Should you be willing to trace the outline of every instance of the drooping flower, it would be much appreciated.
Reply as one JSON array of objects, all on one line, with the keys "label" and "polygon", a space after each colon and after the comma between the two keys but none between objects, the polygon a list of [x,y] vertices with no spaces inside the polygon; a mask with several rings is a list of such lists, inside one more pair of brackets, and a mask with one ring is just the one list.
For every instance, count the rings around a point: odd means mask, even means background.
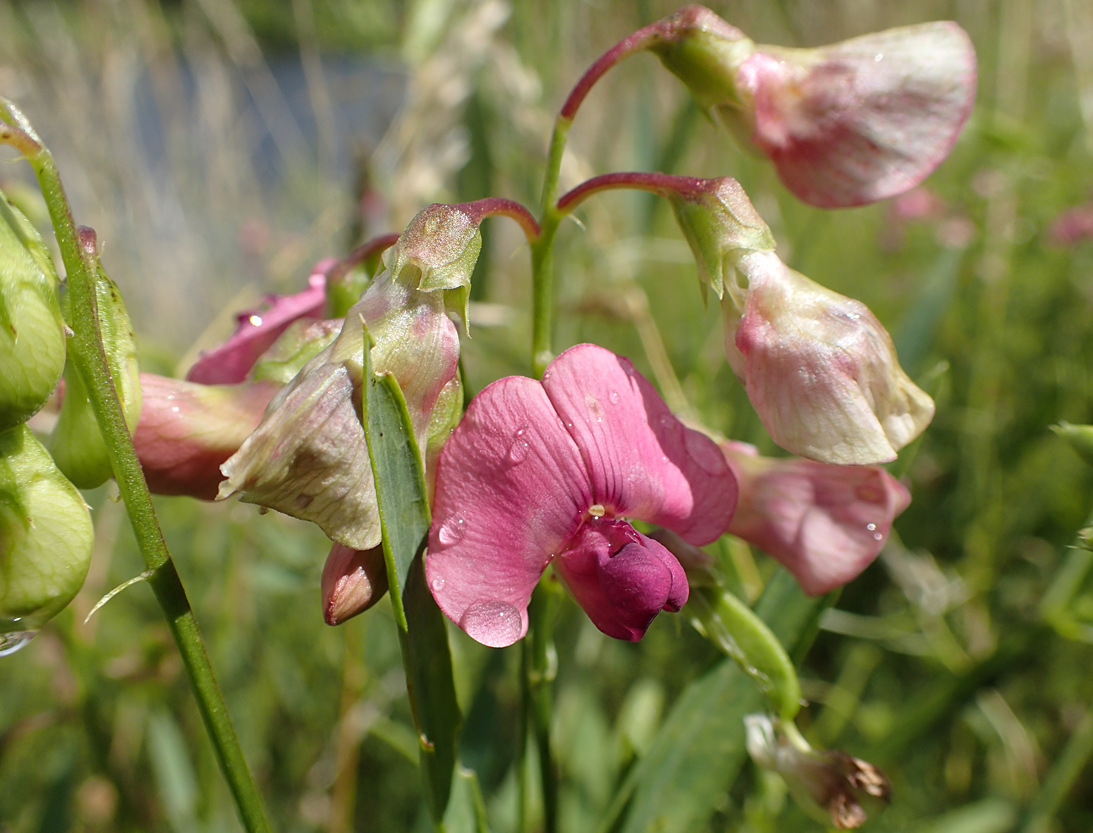
[{"label": "drooping flower", "polygon": [[599,347],[583,343],[566,351],[548,367],[541,382],[521,377],[506,377],[486,387],[474,400],[444,448],[438,463],[433,518],[425,564],[429,585],[441,610],[473,638],[494,648],[512,644],[527,632],[527,604],[542,573],[551,564],[599,629],[618,639],[639,640],[660,609],[679,610],[688,595],[685,575],[677,560],[660,544],[635,530],[625,519],[643,520],[672,530],[693,544],[715,541],[727,525],[736,501],[736,483],[721,453],[709,438],[683,426],[629,361]]},{"label": "drooping flower", "polygon": [[838,466],[797,458],[777,459],[760,457],[754,446],[730,441],[721,447],[739,485],[739,500],[727,531],[752,543],[782,563],[809,595],[823,594],[856,578],[876,557],[885,544],[893,521],[911,502],[908,491],[882,468],[874,466]]},{"label": "drooping flower", "polygon": [[954,22],[937,22],[891,29],[812,50],[755,44],[707,8],[689,5],[664,23],[664,36],[651,46],[669,70],[682,79],[703,106],[711,108],[744,143],[771,158],[784,184],[803,201],[825,208],[853,206],[884,199],[912,188],[932,172],[949,153],[971,111],[976,91],[976,57],[969,36]]},{"label": "drooping flower", "polygon": [[730,364],[744,383],[750,400],[775,443],[793,453],[826,463],[869,465],[895,460],[897,451],[918,436],[933,418],[934,403],[901,369],[890,335],[864,304],[824,288],[786,266],[772,251],[738,251],[732,254],[736,268],[747,280],[747,288],[734,287],[722,302],[726,323],[725,349]]},{"label": "drooping flower", "polygon": [[381,534],[372,473],[361,417],[365,327],[371,340],[371,362],[376,373],[392,373],[402,389],[420,451],[425,455],[431,437],[444,436],[458,415],[451,406],[460,399],[457,372],[459,349],[458,331],[446,312],[446,291],[460,292],[468,283],[481,240],[476,219],[454,206],[433,205],[419,213],[386,256],[387,268],[374,279],[357,304],[347,312],[342,330],[329,346],[309,361],[270,404],[259,426],[221,469],[227,479],[220,487],[219,500],[231,496],[316,523],[333,541],[360,552],[378,546]]}]

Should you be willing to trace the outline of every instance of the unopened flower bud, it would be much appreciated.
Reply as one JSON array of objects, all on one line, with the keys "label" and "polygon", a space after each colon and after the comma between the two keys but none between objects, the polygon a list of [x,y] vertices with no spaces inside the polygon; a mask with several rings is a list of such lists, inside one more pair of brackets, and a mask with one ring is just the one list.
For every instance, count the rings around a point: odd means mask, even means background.
[{"label": "unopened flower bud", "polygon": [[901,370],[890,335],[865,305],[825,288],[785,266],[773,252],[737,252],[733,265],[748,280],[742,303],[726,298],[722,304],[726,320],[726,354],[731,366],[744,383],[751,402],[774,441],[792,453],[826,463],[866,465],[892,461],[898,450],[917,437],[933,418],[934,402]]},{"label": "unopened flower bud", "polygon": [[468,286],[481,249],[482,239],[479,227],[480,219],[453,205],[433,204],[419,212],[409,224],[396,243],[384,256],[384,261],[395,280],[422,291],[450,290]]},{"label": "unopened flower bud", "polygon": [[[83,378],[70,361],[65,370],[65,392],[57,422],[49,438],[48,447],[60,470],[79,488],[95,488],[113,475],[106,446],[90,403]],[[103,348],[129,431],[135,430],[141,408],[141,392],[135,335],[120,290],[101,268],[95,255],[99,273],[94,283]],[[94,247],[94,233],[87,229],[81,235],[83,245]]]},{"label": "unopened flower bud", "polygon": [[60,379],[65,360],[65,342],[64,327],[57,295],[57,277],[39,236],[26,218],[0,192],[0,431],[24,423],[46,402]]},{"label": "unopened flower bud", "polygon": [[876,766],[838,750],[814,750],[789,721],[774,721],[764,713],[745,716],[747,750],[756,764],[781,775],[799,806],[818,820],[826,822],[828,818],[837,830],[858,829],[867,819],[866,805],[882,807],[890,801],[891,785],[886,776]]},{"label": "unopened flower bud", "polygon": [[330,551],[322,573],[321,584],[324,621],[330,625],[338,625],[368,609],[381,599],[388,589],[387,575],[382,547],[378,546],[368,550],[360,551],[335,543]]},{"label": "unopened flower bud", "polygon": [[36,630],[68,604],[82,585],[90,563],[93,541],[93,531],[88,508],[77,490],[61,473],[46,450],[24,424],[0,433],[0,635]]}]

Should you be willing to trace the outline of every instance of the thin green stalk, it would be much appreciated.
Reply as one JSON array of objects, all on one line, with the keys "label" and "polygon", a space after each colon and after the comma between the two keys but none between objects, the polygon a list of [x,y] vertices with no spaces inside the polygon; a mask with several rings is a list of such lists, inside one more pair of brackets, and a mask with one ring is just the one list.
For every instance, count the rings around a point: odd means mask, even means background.
[{"label": "thin green stalk", "polygon": [[148,488],[130,436],[102,343],[94,284],[98,274],[94,252],[81,243],[53,158],[22,113],[9,100],[0,98],[0,141],[17,147],[33,167],[46,202],[66,270],[75,327],[69,346],[73,360],[87,383],[90,401],[109,453],[110,461],[141,552],[150,573],[149,582],[175,639],[224,776],[228,783],[244,826],[252,833],[270,830],[262,799],[245,760],[220,691],[196,621],[158,523]]},{"label": "thin green stalk", "polygon": [[558,775],[554,761],[550,736],[553,702],[553,685],[556,674],[556,661],[552,638],[552,628],[560,597],[558,589],[545,582],[536,590],[529,608],[529,630],[522,646],[522,704],[521,713],[523,745],[520,755],[519,771],[521,778],[520,798],[521,822],[524,830],[529,830],[529,817],[526,790],[528,730],[534,735],[538,759],[543,809],[543,833],[555,833],[558,829]]}]

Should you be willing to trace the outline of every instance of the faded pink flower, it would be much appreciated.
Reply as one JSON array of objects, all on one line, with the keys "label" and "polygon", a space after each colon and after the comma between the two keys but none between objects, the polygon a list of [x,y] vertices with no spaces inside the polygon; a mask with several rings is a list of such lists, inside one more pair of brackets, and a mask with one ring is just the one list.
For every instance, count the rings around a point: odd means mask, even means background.
[{"label": "faded pink flower", "polygon": [[812,50],[755,44],[708,9],[691,5],[676,15],[668,37],[653,47],[668,68],[684,81],[703,105],[713,109],[738,137],[772,159],[784,184],[803,201],[825,208],[860,205],[890,197],[914,187],[933,171],[949,153],[974,104],[977,72],[974,49],[966,33],[954,22],[937,22],[891,29]]},{"label": "faded pink flower", "polygon": [[772,251],[738,251],[730,253],[736,269],[747,279],[746,289],[733,285],[722,303],[726,321],[726,352],[729,363],[745,385],[750,400],[774,441],[790,452],[826,463],[868,465],[894,460],[898,450],[917,437],[933,418],[934,402],[908,378],[900,366],[890,335],[864,304],[824,288],[786,266]]},{"label": "faded pink flower", "polygon": [[527,632],[527,604],[542,573],[551,563],[595,624],[606,634],[631,641],[640,639],[659,610],[679,610],[689,596],[685,575],[677,560],[663,546],[633,529],[626,517],[658,524],[699,545],[716,539],[727,525],[736,501],[736,483],[721,453],[708,437],[683,426],[629,361],[595,345],[583,344],[566,351],[548,367],[541,381],[511,376],[489,385],[477,396],[442,451],[438,465],[434,509],[425,568],[431,590],[442,611],[478,642],[497,648],[512,644]]},{"label": "faded pink flower", "polygon": [[255,363],[290,325],[303,318],[321,318],[325,303],[325,270],[337,262],[332,260],[324,260],[316,264],[310,276],[308,289],[289,296],[269,295],[261,308],[238,313],[236,331],[223,345],[202,354],[185,376],[188,381],[206,384],[232,384],[245,381]]},{"label": "faded pink flower", "polygon": [[731,441],[720,446],[738,482],[739,500],[727,531],[759,547],[785,566],[809,595],[823,594],[854,579],[876,558],[885,543],[894,519],[908,506],[911,497],[905,488],[882,468],[874,466],[838,466],[797,458],[776,459],[760,457],[754,446]]},{"label": "faded pink flower", "polygon": [[141,372],[142,405],[134,437],[134,445],[150,489],[157,494],[185,495],[208,500],[215,498],[222,477],[220,467],[239,447],[258,424],[266,406],[281,385],[268,381],[255,381],[232,385],[205,385]]}]

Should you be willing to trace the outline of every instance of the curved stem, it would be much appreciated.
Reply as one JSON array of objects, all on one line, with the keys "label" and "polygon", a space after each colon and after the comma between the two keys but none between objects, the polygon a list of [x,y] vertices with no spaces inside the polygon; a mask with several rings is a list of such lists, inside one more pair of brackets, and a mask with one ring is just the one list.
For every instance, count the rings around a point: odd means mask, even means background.
[{"label": "curved stem", "polygon": [[151,574],[149,581],[178,647],[204,721],[244,825],[249,832],[270,830],[262,799],[245,760],[185,591],[168,551],[126,423],[102,342],[94,284],[99,270],[93,246],[82,246],[53,158],[22,113],[8,100],[0,97],[0,142],[15,145],[32,165],[45,199],[65,266],[72,303],[74,330],[70,343],[71,357],[87,383],[89,399],[108,449],[111,462],[141,553]]}]

